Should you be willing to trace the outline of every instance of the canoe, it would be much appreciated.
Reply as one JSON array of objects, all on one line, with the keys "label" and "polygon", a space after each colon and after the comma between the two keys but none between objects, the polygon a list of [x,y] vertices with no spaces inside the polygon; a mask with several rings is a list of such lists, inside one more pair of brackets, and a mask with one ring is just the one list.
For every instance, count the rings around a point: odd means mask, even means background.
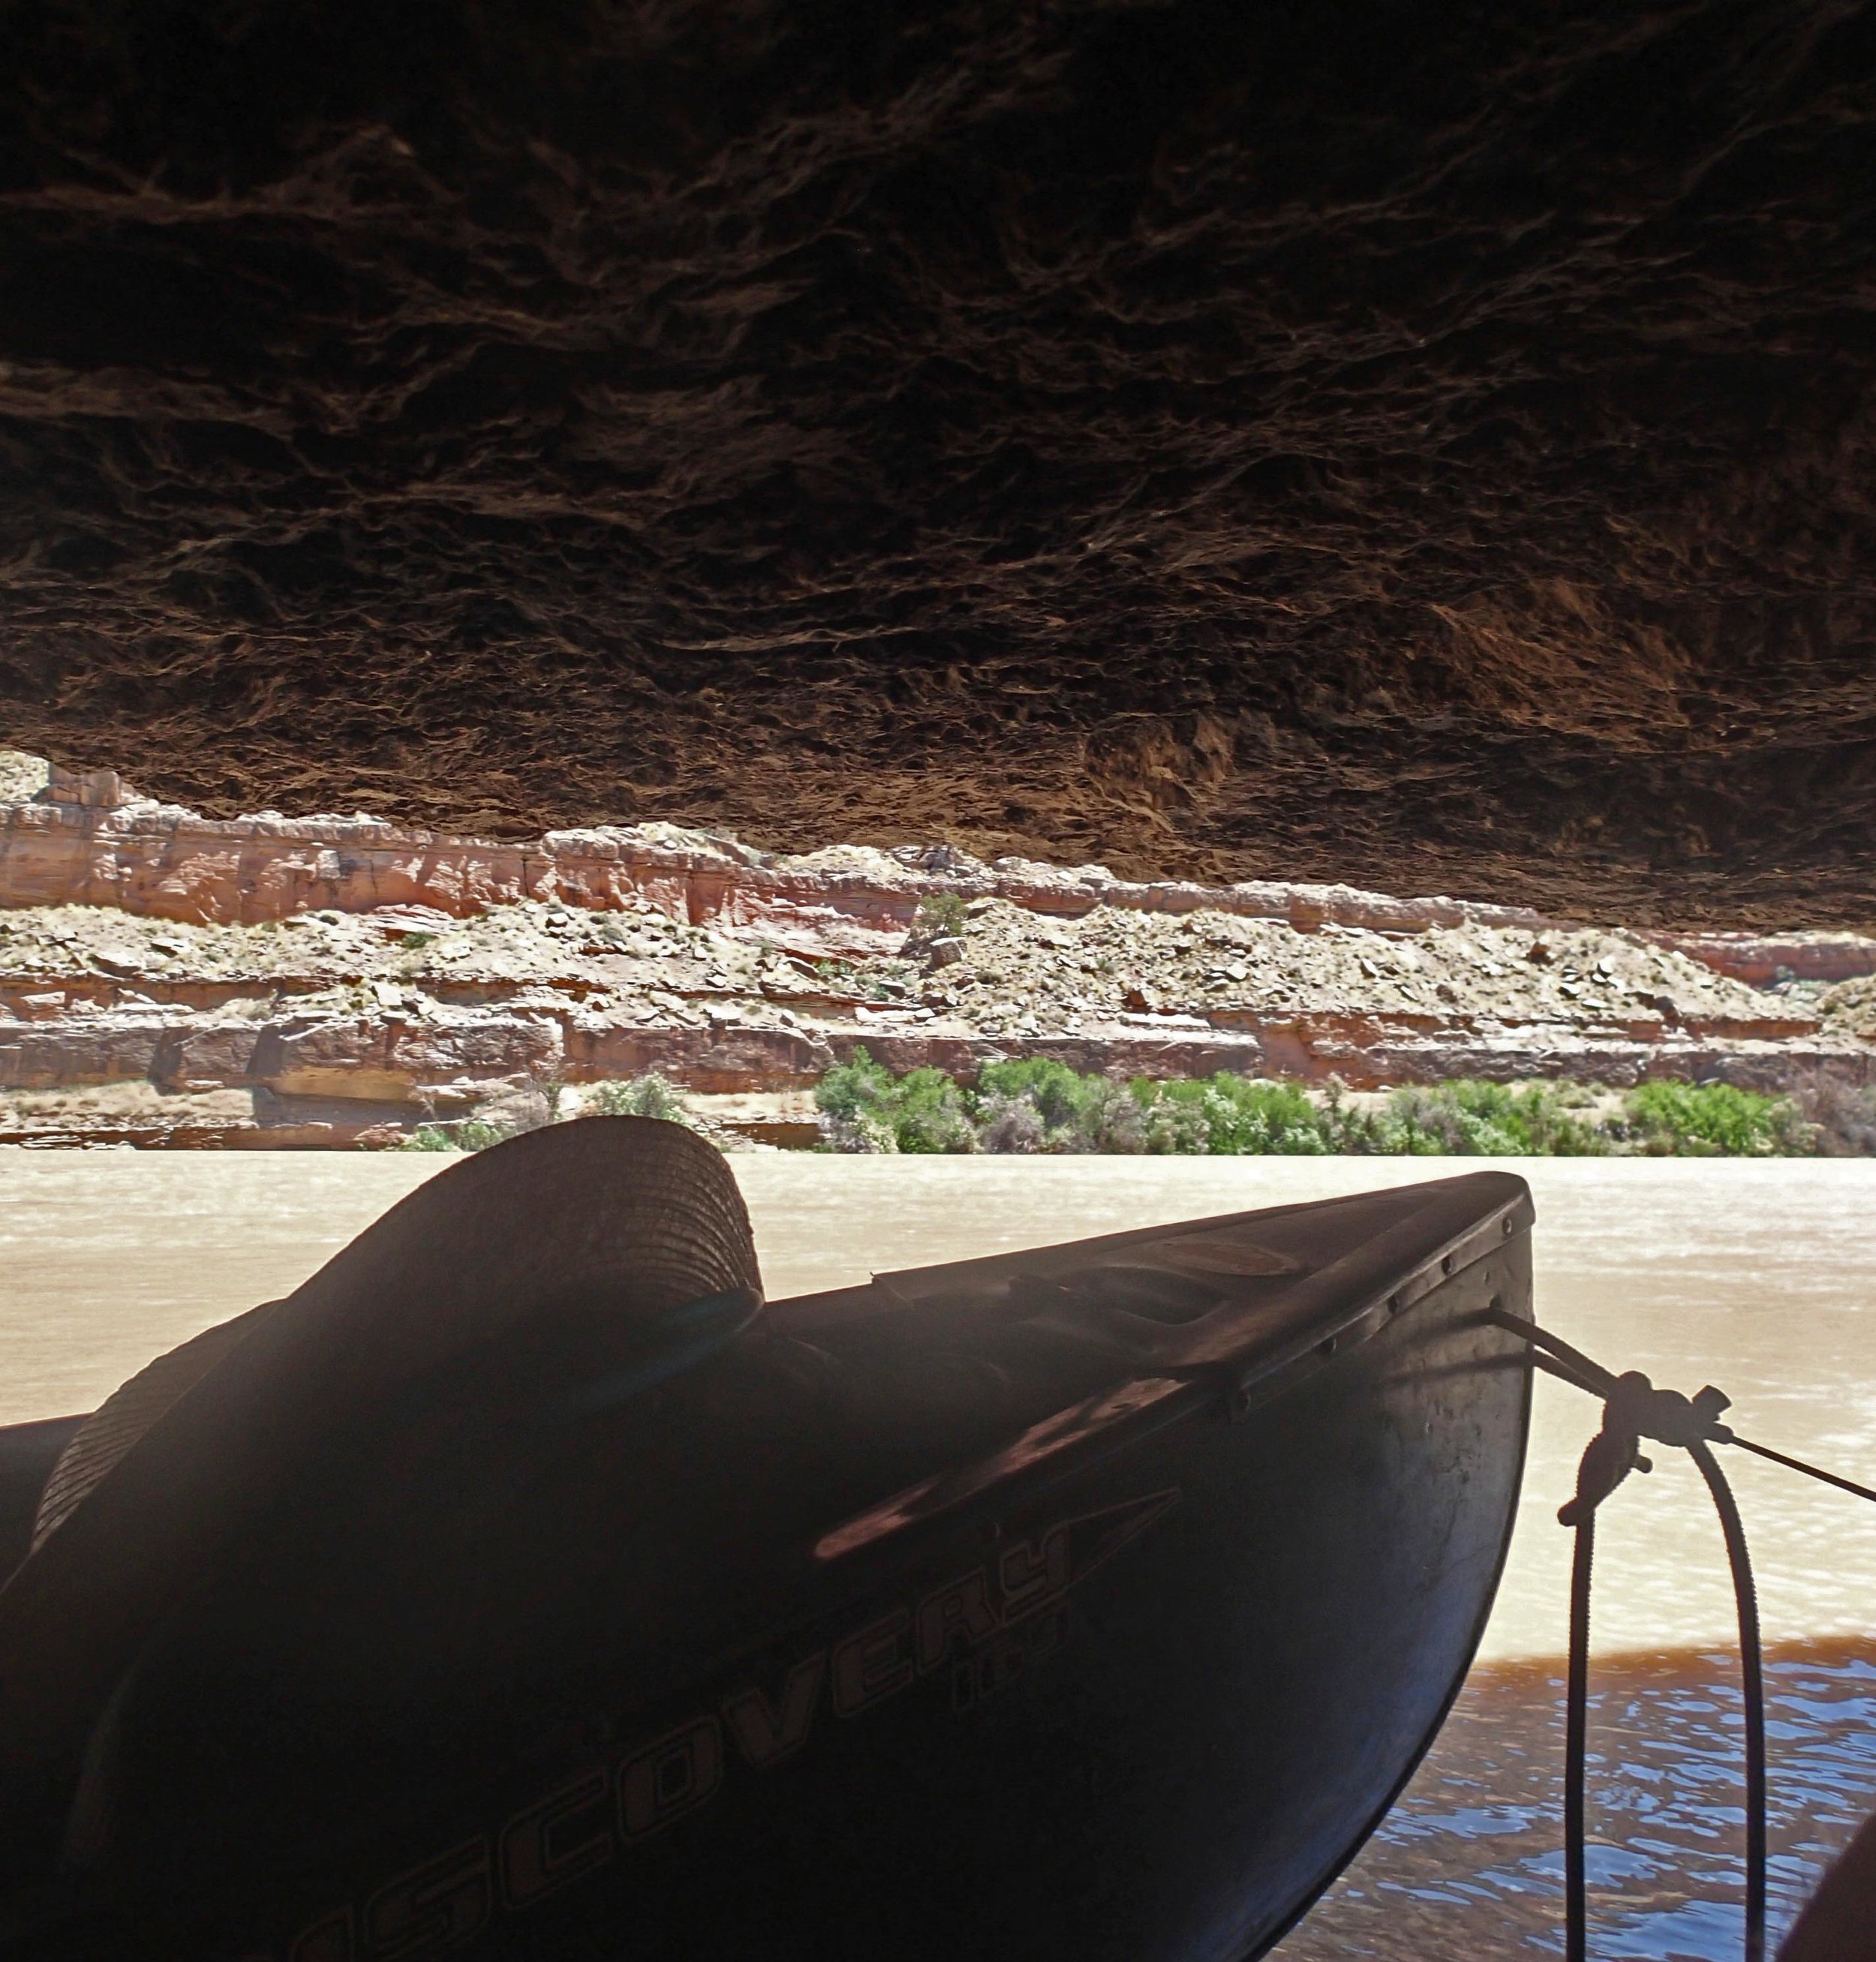
[{"label": "canoe", "polygon": [[[1531,1379],[1523,1345],[1485,1317],[1530,1312],[1529,1195],[1522,1180],[1491,1172],[877,1276],[869,1285],[764,1304],[728,1174],[641,1120],[563,1125],[466,1160],[422,1187],[301,1290],[179,1364],[149,1411],[0,1431],[0,1931],[1,1957],[187,1956],[209,1962],[391,1962],[433,1954],[593,1962],[655,1957],[1204,1962],[1262,1954],[1308,1909],[1384,1814],[1437,1732],[1475,1652],[1506,1552],[1524,1455]],[[714,1194],[658,1267],[631,1268],[633,1236],[689,1181]]]}]

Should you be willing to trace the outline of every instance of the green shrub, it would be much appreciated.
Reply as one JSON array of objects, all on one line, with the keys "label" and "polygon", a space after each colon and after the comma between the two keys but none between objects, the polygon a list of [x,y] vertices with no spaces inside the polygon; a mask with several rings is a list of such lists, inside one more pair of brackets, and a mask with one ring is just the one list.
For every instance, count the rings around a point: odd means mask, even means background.
[{"label": "green shrub", "polygon": [[1504,1120],[1508,1114],[1495,1106],[1497,1100],[1465,1097],[1461,1091],[1473,1086],[1454,1085],[1434,1087],[1411,1086],[1397,1091],[1390,1098],[1375,1127],[1375,1149],[1393,1155],[1517,1155],[1524,1153],[1523,1142]]},{"label": "green shrub", "polygon": [[1213,1149],[1209,1110],[1205,1098],[1177,1098],[1162,1095],[1143,1098],[1130,1091],[1132,1100],[1142,1112],[1144,1120],[1141,1148],[1149,1154],[1163,1155],[1203,1155]]},{"label": "green shrub", "polygon": [[992,1151],[1127,1154],[1181,1149],[1164,1122],[1155,1130],[1145,1101],[1127,1087],[1097,1074],[1082,1074],[1058,1060],[1034,1059],[984,1065],[966,1106],[977,1120],[983,1149]]},{"label": "green shrub", "polygon": [[1645,1083],[1631,1092],[1624,1103],[1625,1128],[1646,1152],[1660,1155],[1756,1156],[1804,1155],[1814,1149],[1814,1133],[1791,1099],[1748,1091],[1727,1084],[1691,1085],[1670,1081]]},{"label": "green shrub", "polygon": [[870,1154],[897,1154],[899,1148],[896,1134],[886,1119],[874,1110],[862,1110],[850,1116],[825,1117],[823,1121],[823,1149],[845,1153]]},{"label": "green shrub", "polygon": [[1171,1135],[1193,1140],[1185,1149],[1216,1155],[1319,1155],[1329,1149],[1325,1115],[1300,1086],[1290,1083],[1248,1078],[1221,1071],[1208,1079],[1158,1082],[1136,1078],[1134,1092],[1156,1113],[1190,1113],[1183,1126],[1174,1125]]},{"label": "green shrub", "polygon": [[1508,1085],[1462,1079],[1435,1086],[1409,1086],[1392,1093],[1382,1111],[1367,1123],[1366,1142],[1358,1148],[1382,1154],[1511,1156],[1597,1155],[1610,1149],[1606,1134],[1572,1107],[1582,1095],[1548,1084]]},{"label": "green shrub", "polygon": [[451,1151],[476,1152],[503,1142],[513,1134],[506,1126],[471,1118],[446,1125],[432,1123],[420,1125],[395,1147],[404,1151],[437,1152]]},{"label": "green shrub", "polygon": [[928,1067],[914,1070],[897,1082],[884,1109],[901,1152],[928,1153],[970,1152],[976,1149],[976,1133],[957,1085],[942,1071]]},{"label": "green shrub", "polygon": [[1165,1152],[1174,1143],[1162,1127],[1155,1132],[1149,1107],[1127,1086],[1097,1075],[1083,1078],[1086,1093],[1069,1123],[1059,1134],[1059,1149],[1079,1153],[1131,1155],[1156,1149]]},{"label": "green shrub", "polygon": [[980,1106],[996,1100],[1008,1102],[1025,1101],[1034,1109],[1047,1131],[1055,1132],[1073,1127],[1091,1105],[1099,1100],[1107,1080],[1096,1075],[1084,1075],[1063,1062],[1043,1058],[985,1064],[980,1071],[975,1094]]},{"label": "green shrub", "polygon": [[980,1103],[976,1116],[980,1149],[986,1152],[1002,1154],[1034,1154],[1063,1148],[1061,1132],[1050,1134],[1034,1104],[1026,1098],[992,1096]]},{"label": "green shrub", "polygon": [[1328,1119],[1301,1088],[1294,1085],[1248,1079],[1222,1072],[1210,1078],[1162,1082],[1139,1077],[1125,1087],[1098,1075],[1082,1075],[1058,1061],[1035,1059],[988,1065],[981,1070],[972,1104],[985,1150],[1172,1155],[1319,1154],[1330,1149]]},{"label": "green shrub", "polygon": [[864,1046],[858,1046],[849,1062],[829,1069],[821,1078],[815,1091],[817,1107],[824,1114],[836,1119],[853,1119],[864,1111],[875,1110],[890,1092],[893,1081],[891,1073],[874,1061]]},{"label": "green shrub", "polygon": [[967,922],[967,903],[961,896],[950,892],[928,895],[921,900],[915,916],[912,932],[920,939],[928,940],[962,935]]},{"label": "green shrub", "polygon": [[689,1105],[681,1091],[657,1072],[649,1072],[629,1080],[609,1082],[596,1086],[585,1098],[583,1108],[588,1114],[639,1117],[688,1124],[692,1122]]},{"label": "green shrub", "polygon": [[857,1047],[849,1062],[826,1073],[817,1090],[817,1105],[829,1120],[829,1139],[839,1149],[928,1154],[970,1152],[977,1149],[977,1132],[957,1087],[945,1073],[928,1066],[898,1078],[874,1060],[864,1047]]},{"label": "green shrub", "polygon": [[1584,1114],[1584,1107],[1593,1101],[1589,1093],[1576,1086],[1532,1084],[1520,1087],[1513,1094],[1512,1108],[1531,1154],[1564,1156],[1606,1155],[1612,1147],[1606,1131],[1592,1116]]},{"label": "green shrub", "polygon": [[828,1144],[834,1150],[1201,1155],[1591,1155],[1616,1150],[1753,1156],[1855,1148],[1865,1133],[1842,1122],[1843,1142],[1829,1141],[1793,1101],[1716,1085],[1653,1083],[1631,1093],[1619,1118],[1599,1117],[1596,1092],[1580,1085],[1462,1080],[1395,1090],[1378,1109],[1355,1106],[1335,1078],[1319,1089],[1220,1072],[1207,1079],[1119,1082],[1047,1059],[985,1064],[971,1090],[963,1093],[940,1071],[925,1068],[898,1078],[858,1048],[848,1063],[826,1074],[817,1092]]}]

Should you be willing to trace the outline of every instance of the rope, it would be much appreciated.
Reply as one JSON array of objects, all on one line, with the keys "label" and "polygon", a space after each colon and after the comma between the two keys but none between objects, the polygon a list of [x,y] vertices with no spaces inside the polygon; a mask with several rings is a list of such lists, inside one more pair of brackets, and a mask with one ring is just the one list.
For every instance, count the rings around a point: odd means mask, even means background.
[{"label": "rope", "polygon": [[1587,1962],[1586,1821],[1587,1669],[1595,1523],[1593,1511],[1576,1528],[1571,1586],[1569,1654],[1566,1711],[1566,1769],[1564,1801],[1567,1962]]},{"label": "rope", "polygon": [[1616,1376],[1552,1333],[1494,1305],[1485,1318],[1528,1342],[1535,1366],[1604,1401],[1602,1426],[1584,1452],[1574,1497],[1558,1511],[1560,1522],[1576,1531],[1571,1588],[1564,1804],[1567,1962],[1587,1962],[1586,1810],[1588,1654],[1596,1510],[1632,1472],[1653,1468],[1638,1447],[1644,1437],[1689,1451],[1713,1500],[1725,1542],[1738,1613],[1745,1730],[1747,1815],[1745,1951],[1747,1962],[1763,1962],[1766,1935],[1767,1845],[1763,1671],[1756,1593],[1745,1534],[1734,1495],[1711,1449],[1713,1443],[1730,1443],[1874,1503],[1876,1491],[1739,1436],[1718,1419],[1731,1400],[1709,1385],[1691,1398],[1657,1388],[1638,1371]]},{"label": "rope", "polygon": [[1705,1440],[1696,1440],[1687,1447],[1709,1489],[1724,1533],[1736,1596],[1739,1625],[1744,1711],[1747,1791],[1747,1858],[1746,1962],[1759,1962],[1763,1953],[1766,1912],[1766,1817],[1765,1728],[1763,1667],[1756,1593],[1740,1516],[1730,1485]]},{"label": "rope", "polygon": [[1868,1501],[1876,1502],[1876,1491],[1798,1459],[1735,1435],[1725,1440],[1741,1449]]}]

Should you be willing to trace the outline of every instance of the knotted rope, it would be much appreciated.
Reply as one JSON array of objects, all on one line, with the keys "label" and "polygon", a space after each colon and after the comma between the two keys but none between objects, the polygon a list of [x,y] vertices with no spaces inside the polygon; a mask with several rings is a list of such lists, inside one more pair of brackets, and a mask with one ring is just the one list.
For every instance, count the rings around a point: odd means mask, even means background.
[{"label": "knotted rope", "polygon": [[1494,1305],[1487,1318],[1531,1344],[1536,1366],[1603,1400],[1603,1424],[1582,1454],[1574,1497],[1558,1511],[1559,1522],[1575,1529],[1571,1593],[1564,1785],[1567,1962],[1587,1962],[1586,1786],[1588,1647],[1596,1510],[1631,1473],[1653,1469],[1639,1449],[1644,1439],[1688,1451],[1714,1500],[1727,1548],[1738,1615],[1744,1707],[1747,1800],[1746,1962],[1763,1962],[1766,1914],[1766,1810],[1763,1673],[1756,1593],[1743,1524],[1731,1486],[1712,1452],[1714,1444],[1731,1444],[1874,1503],[1876,1491],[1744,1439],[1719,1420],[1731,1399],[1709,1385],[1692,1397],[1655,1387],[1641,1372],[1614,1374],[1547,1330]]}]

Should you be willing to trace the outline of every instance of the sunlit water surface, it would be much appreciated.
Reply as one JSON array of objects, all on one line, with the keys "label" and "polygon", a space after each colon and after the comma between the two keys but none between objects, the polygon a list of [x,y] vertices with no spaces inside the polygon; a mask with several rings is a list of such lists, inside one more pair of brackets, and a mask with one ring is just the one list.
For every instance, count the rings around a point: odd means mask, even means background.
[{"label": "sunlit water surface", "polygon": [[[1852,1162],[1536,1161],[1516,1163],[1536,1193],[1539,1315],[1598,1358],[1690,1392],[1709,1380],[1728,1391],[1743,1433],[1876,1481],[1876,1165]],[[430,1156],[0,1152],[0,1423],[89,1408],[152,1353],[300,1280],[386,1206],[450,1161]],[[1718,1533],[1697,1475],[1674,1453],[1651,1478],[1632,1479],[1605,1511],[1598,1545],[1592,1784],[1593,1954],[1635,1958],[1727,1958],[1740,1954],[1741,1793],[1735,1627]],[[1523,1513],[1485,1653],[1437,1746],[1380,1833],[1280,1951],[1284,1962],[1538,1955],[1561,1952],[1561,1665],[1570,1537],[1554,1523],[1596,1413],[1574,1392],[1540,1383]],[[881,1270],[1479,1168],[1477,1160],[861,1159],[755,1155],[733,1162],[751,1208],[771,1297],[842,1283]],[[1781,1927],[1876,1794],[1876,1509],[1737,1452],[1725,1453],[1755,1551],[1768,1641],[1775,1922]]]}]

